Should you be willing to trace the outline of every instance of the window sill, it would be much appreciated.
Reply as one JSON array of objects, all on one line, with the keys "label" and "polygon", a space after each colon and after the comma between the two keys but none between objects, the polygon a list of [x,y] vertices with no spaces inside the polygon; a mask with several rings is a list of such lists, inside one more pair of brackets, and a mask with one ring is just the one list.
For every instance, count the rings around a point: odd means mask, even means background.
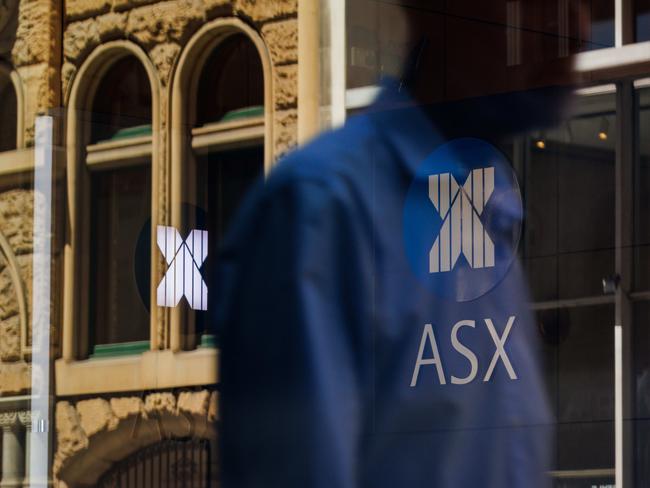
[{"label": "window sill", "polygon": [[615,469],[609,469],[605,468],[603,469],[592,469],[570,470],[566,470],[550,471],[548,474],[555,479],[578,479],[601,478],[613,478],[615,475]]},{"label": "window sill", "polygon": [[0,175],[4,175],[28,171],[32,171],[34,168],[34,151],[32,147],[28,149],[20,149],[4,152],[0,152]]},{"label": "window sill", "polygon": [[205,153],[216,150],[220,150],[231,149],[261,142],[264,140],[264,117],[262,116],[209,124],[198,128],[192,129],[192,148],[199,153]]},{"label": "window sill", "polygon": [[219,346],[218,340],[216,336],[212,334],[203,334],[200,338],[197,348],[218,348]]},{"label": "window sill", "polygon": [[102,344],[95,345],[92,353],[89,359],[95,359],[133,355],[141,354],[150,349],[150,342],[146,340],[144,341],[137,341],[120,343]]},{"label": "window sill", "polygon": [[215,348],[204,347],[191,351],[183,351],[175,353],[169,350],[159,351],[147,351],[141,354],[97,358],[75,361],[59,359],[55,362],[56,386],[56,394],[63,396],[162,389],[189,386],[210,385],[218,382],[218,373],[217,369],[219,350]]},{"label": "window sill", "polygon": [[94,169],[112,168],[144,162],[151,158],[152,150],[152,136],[139,136],[97,143],[87,146],[87,153],[86,162],[88,166]]}]

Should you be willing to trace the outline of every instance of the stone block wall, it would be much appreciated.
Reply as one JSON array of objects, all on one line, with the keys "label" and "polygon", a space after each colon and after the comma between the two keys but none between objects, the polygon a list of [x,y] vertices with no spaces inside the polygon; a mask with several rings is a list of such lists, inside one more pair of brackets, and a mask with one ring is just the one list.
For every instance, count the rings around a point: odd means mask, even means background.
[{"label": "stone block wall", "polygon": [[[31,307],[32,261],[33,244],[32,239],[34,192],[19,185],[4,185],[0,187],[0,396],[9,396],[28,392],[31,384],[31,371],[29,359],[30,330],[28,326]],[[60,105],[60,84],[61,20],[59,9],[60,3],[54,0],[0,0],[0,63],[17,73],[22,94],[23,139],[25,146],[32,146],[34,141],[34,121],[36,116]]]},{"label": "stone block wall", "polygon": [[[120,39],[133,41],[145,50],[158,71],[163,88],[169,88],[172,72],[183,48],[191,36],[208,21],[225,16],[234,16],[244,20],[261,34],[270,53],[274,69],[274,91],[275,107],[273,148],[276,158],[297,144],[297,65],[298,59],[297,0],[170,0],[159,2],[147,0],[67,0],[63,46],[64,64],[62,68],[62,89],[64,104],[67,100],[72,79],[83,62],[92,50],[102,43]],[[163,128],[168,124],[166,107],[161,107]]]},{"label": "stone block wall", "polygon": [[[24,392],[30,388],[31,373],[26,353],[21,344],[30,345],[31,337],[22,337],[29,334],[29,327],[24,326],[29,323],[29,313],[31,309],[32,262],[33,242],[32,238],[33,206],[33,191],[24,189],[14,189],[0,192],[0,395],[4,396]],[[21,318],[21,304],[27,315]],[[17,270],[17,275],[11,271]],[[23,319],[27,324],[22,324]]]},{"label": "stone block wall", "polygon": [[[236,17],[248,24],[262,37],[272,62],[273,110],[273,151],[276,159],[297,144],[297,77],[298,55],[297,0],[125,0],[66,0],[63,33],[61,81],[62,105],[67,106],[72,84],[81,67],[95,48],[110,41],[127,40],[137,44],[151,60],[160,80],[160,119],[162,132],[171,125],[170,106],[172,76],[183,50],[193,35],[208,22],[221,17]],[[162,435],[169,437],[213,435],[217,418],[217,393],[205,389],[200,391],[162,392],[133,396],[108,392],[104,395],[77,401],[60,398],[56,405],[56,451],[53,471],[59,486],[91,486],[96,481],[93,477],[104,471],[113,462],[126,456],[132,451],[154,442]],[[169,201],[162,199],[160,218],[168,212]],[[160,137],[163,147],[169,143],[167,137]],[[169,163],[164,155],[161,159],[163,168]],[[167,192],[161,187],[160,194]]]},{"label": "stone block wall", "polygon": [[16,70],[21,79],[25,104],[23,112],[25,119],[25,142],[28,146],[33,144],[35,115],[47,112],[52,107],[58,107],[60,103],[60,20],[58,8],[59,2],[52,0],[1,0],[0,5],[0,59]]},{"label": "stone block wall", "polygon": [[215,441],[216,433],[218,392],[206,389],[196,391],[158,392],[142,396],[117,395],[110,398],[96,398],[73,401],[57,401],[55,415],[57,446],[54,462],[55,487],[94,486],[99,476],[114,462],[160,440],[191,437]]},{"label": "stone block wall", "polygon": [[[265,43],[273,68],[273,151],[276,159],[297,145],[297,111],[298,37],[297,0],[64,0],[64,4],[54,0],[0,0],[0,60],[18,73],[24,94],[24,139],[27,146],[33,145],[35,116],[66,106],[74,78],[92,51],[103,43],[115,40],[128,40],[139,45],[152,61],[161,82],[161,129],[169,127],[172,116],[169,112],[170,88],[173,71],[188,41],[206,22],[222,17],[237,17],[257,31]],[[205,389],[199,391],[161,392],[133,396],[108,392],[101,396],[76,400],[57,398],[55,418],[56,431],[54,473],[60,486],[93,485],[92,476],[135,449],[153,442],[163,433],[180,437],[186,436],[213,435],[217,418],[217,392]],[[5,189],[0,188],[0,233],[7,239],[9,252],[0,253],[0,397],[28,392],[31,378],[29,355],[22,345],[30,343],[29,330],[20,325],[19,303],[23,301],[27,311],[31,310],[33,191],[21,188]],[[12,267],[18,269],[23,292],[19,293]],[[63,204],[63,188],[58,186],[56,199]],[[61,282],[54,282],[55,289],[62,289]],[[134,437],[134,424],[140,433]]]}]

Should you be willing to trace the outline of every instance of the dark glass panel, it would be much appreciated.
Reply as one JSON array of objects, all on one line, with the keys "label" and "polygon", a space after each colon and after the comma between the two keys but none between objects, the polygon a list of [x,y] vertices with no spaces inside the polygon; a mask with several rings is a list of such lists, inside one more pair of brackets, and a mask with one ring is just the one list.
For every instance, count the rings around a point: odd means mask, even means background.
[{"label": "dark glass panel", "polygon": [[614,268],[615,125],[617,119],[613,111],[613,97],[608,95],[587,98],[581,103],[587,112],[551,131],[539,132],[528,139],[528,157],[525,169],[524,193],[526,205],[526,214],[523,255],[528,272],[534,300],[539,301],[561,298],[572,298],[602,294],[602,278],[613,274]]},{"label": "dark glass panel", "polygon": [[17,127],[17,103],[16,94],[13,85],[9,79],[0,79],[0,152],[12,150],[16,149]]},{"label": "dark glass panel", "polygon": [[[149,339],[149,315],[144,299],[138,289],[136,274],[139,259],[150,260],[150,248],[140,255],[136,251],[142,233],[150,232],[151,186],[150,169],[147,165],[125,169],[98,171],[91,174],[91,200],[92,204],[90,266],[91,272],[91,290],[90,319],[91,345],[118,343]],[[147,284],[143,287],[148,293],[150,278],[146,274],[140,278]]]},{"label": "dark glass panel", "polygon": [[[208,277],[208,304],[216,303],[215,288],[209,281],[214,274],[214,268],[219,245],[223,238],[246,193],[254,182],[262,176],[264,169],[264,155],[262,146],[257,145],[250,147],[211,153],[198,158],[197,171],[197,200],[200,214],[196,220],[196,227],[208,231],[209,247],[210,251],[203,266],[203,275]],[[211,332],[208,328],[208,322],[209,314],[197,312],[195,325],[197,337]]]},{"label": "dark glass panel", "polygon": [[374,84],[386,76],[414,78],[413,65],[417,65],[415,78],[428,86],[430,101],[485,95],[567,82],[569,55],[577,52],[614,46],[614,0],[525,0],[491,1],[461,0],[450,2],[419,0],[384,1],[380,0],[352,0],[347,3],[347,87],[352,88]]},{"label": "dark glass panel", "polygon": [[557,423],[557,439],[555,470],[574,470],[614,468],[614,350],[613,346],[614,308],[612,304],[600,306],[545,310],[537,313],[539,331],[543,338],[545,362],[545,375],[550,399]]},{"label": "dark glass panel", "polygon": [[225,115],[239,109],[258,107],[263,107],[264,101],[264,86],[262,65],[256,48],[250,40],[243,34],[237,34],[229,37],[221,43],[217,47],[209,56],[200,77],[198,91],[196,125],[200,126],[208,123],[222,120]]},{"label": "dark glass panel", "polygon": [[637,486],[650,486],[650,360],[650,302],[644,301],[633,304],[633,338],[633,348],[636,408],[633,426],[635,434],[636,453],[635,457],[636,465]]},{"label": "dark glass panel", "polygon": [[[132,135],[147,135],[151,133],[151,87],[146,73],[140,61],[133,56],[128,56],[116,62],[112,65],[102,79],[95,94],[93,106],[91,142],[96,142],[104,140]],[[124,129],[133,129],[128,132]]]},{"label": "dark glass panel", "polygon": [[636,41],[641,42],[650,40],[650,0],[634,0],[633,2],[635,13]]},{"label": "dark glass panel", "polygon": [[638,118],[638,142],[639,156],[635,170],[634,199],[635,210],[634,215],[634,286],[636,290],[648,290],[650,286],[650,227],[648,223],[650,219],[650,137],[647,136],[650,132],[650,89],[638,90],[637,96],[639,113]]}]

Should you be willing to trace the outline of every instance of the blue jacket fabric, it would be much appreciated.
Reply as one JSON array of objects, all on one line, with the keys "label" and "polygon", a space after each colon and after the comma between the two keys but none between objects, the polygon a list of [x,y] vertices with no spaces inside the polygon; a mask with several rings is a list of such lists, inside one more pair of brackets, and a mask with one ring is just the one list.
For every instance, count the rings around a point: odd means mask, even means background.
[{"label": "blue jacket fabric", "polygon": [[[516,261],[498,286],[475,300],[460,303],[433,293],[415,277],[405,256],[402,230],[404,201],[419,164],[447,139],[427,114],[394,86],[387,88],[367,113],[350,118],[343,128],[323,135],[284,159],[248,196],[223,243],[217,275],[216,325],[220,338],[220,444],[224,487],[357,487],[546,487],[550,445],[549,411],[536,346],[537,332],[529,311],[525,280]],[[425,324],[432,324],[446,380],[442,385],[436,365],[421,365],[416,386],[411,385]],[[451,345],[451,328],[461,320],[475,320],[476,327],[460,332],[463,344],[477,357],[478,376],[470,384],[453,384],[449,377],[467,375],[469,359]],[[514,381],[499,357],[489,381],[482,381],[495,353],[495,342],[484,322],[489,318],[500,336],[510,317],[517,317],[503,347],[518,377]]]}]

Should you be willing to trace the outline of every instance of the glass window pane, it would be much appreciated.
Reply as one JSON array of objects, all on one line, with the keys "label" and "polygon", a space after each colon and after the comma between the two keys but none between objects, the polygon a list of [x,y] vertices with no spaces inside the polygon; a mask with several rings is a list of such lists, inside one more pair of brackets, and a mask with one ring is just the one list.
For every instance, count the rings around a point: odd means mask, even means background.
[{"label": "glass window pane", "polygon": [[634,360],[634,377],[636,381],[635,389],[636,393],[635,420],[631,426],[636,434],[636,453],[635,457],[636,465],[637,486],[650,486],[650,302],[643,301],[634,304],[633,310],[634,338],[633,342],[634,346],[633,356]]},{"label": "glass window pane", "polygon": [[[650,482],[650,408],[650,302],[643,301],[633,304],[633,347],[632,356],[634,365],[635,393],[635,416],[626,426],[626,432],[635,434],[635,464],[636,486],[647,486]],[[650,128],[650,89],[646,88],[637,91],[638,125],[638,160],[635,168],[634,189],[634,286],[636,291],[647,291],[650,287],[650,234],[648,223],[650,216],[650,197],[648,189],[650,174],[650,140],[647,135]]]},{"label": "glass window pane", "polygon": [[[263,176],[264,162],[263,146],[255,145],[250,147],[206,154],[197,159],[197,199],[198,203],[197,228],[207,229],[209,238],[209,248],[215,252],[209,252],[202,270],[206,277],[214,276],[216,265],[216,253],[232,219],[235,215],[244,196],[254,182]],[[209,314],[196,311],[195,316],[195,332],[198,340],[205,334],[210,334]],[[215,286],[208,286],[208,303],[216,303]]]},{"label": "glass window pane", "polygon": [[[144,302],[149,292],[149,249],[141,256],[137,257],[136,246],[142,234],[150,234],[151,196],[150,170],[148,166],[94,172],[91,176],[92,184],[91,192],[92,208],[91,231],[91,305],[90,310],[91,346],[145,340],[149,340],[149,317],[148,304]],[[136,272],[141,264],[136,259],[142,259],[147,263],[141,271],[142,275],[136,280]]]},{"label": "glass window pane", "polygon": [[540,132],[527,139],[529,157],[525,170],[526,227],[524,237],[524,259],[530,278],[534,301],[562,298],[572,298],[602,294],[602,278],[614,274],[614,254],[615,124],[614,95],[591,97],[582,101],[581,113],[558,128],[544,133]]},{"label": "glass window pane", "polygon": [[552,83],[544,78],[557,70],[549,68],[561,64],[572,53],[614,46],[614,0],[559,0],[552,2],[546,0],[486,2],[462,0],[452,2],[420,1],[389,2],[376,0],[351,0],[347,2],[347,88],[354,88],[377,83],[383,77],[412,78],[427,86],[427,95],[433,99],[476,96]]},{"label": "glass window pane", "polygon": [[11,81],[8,77],[0,77],[0,152],[16,149],[17,123],[17,102],[15,90]]},{"label": "glass window pane", "polygon": [[614,9],[616,3],[612,0],[590,0],[580,2],[581,16],[581,21],[585,26],[581,31],[581,37],[584,41],[583,50],[591,50],[609,47],[613,47],[615,42]]},{"label": "glass window pane", "polygon": [[[256,48],[246,35],[241,34],[230,36],[215,49],[208,58],[200,78],[197,100],[197,108],[196,125],[201,126],[211,122],[223,121],[225,117],[230,120],[238,116],[247,115],[252,109],[257,109],[256,115],[263,115],[264,94],[262,65]],[[241,112],[245,108],[249,112]]]},{"label": "glass window pane", "polygon": [[635,11],[636,42],[641,42],[650,40],[650,0],[634,0],[633,4]]},{"label": "glass window pane", "polygon": [[402,7],[394,3],[372,0],[352,0],[347,3],[347,88],[354,88],[373,84],[385,77],[401,78],[406,63],[420,51],[418,75],[433,93],[441,95],[444,84],[444,12],[441,1],[429,1],[424,9],[420,6]]},{"label": "glass window pane", "polygon": [[92,120],[91,143],[139,135],[151,135],[151,89],[147,75],[141,62],[133,56],[128,56],[114,63],[101,81],[96,92],[93,105]]},{"label": "glass window pane", "polygon": [[634,258],[635,262],[634,271],[634,286],[636,290],[650,290],[650,228],[648,224],[650,217],[650,193],[649,189],[650,179],[650,140],[648,136],[650,129],[650,89],[646,88],[638,91],[637,99],[639,112],[638,123],[638,138],[639,156],[637,166],[635,170],[635,196],[634,203],[635,207],[634,230]]},{"label": "glass window pane", "polygon": [[[549,396],[556,419],[556,455],[554,469],[560,471],[603,469],[614,469],[614,351],[612,344],[614,317],[614,305],[598,306],[547,310],[538,312],[537,316],[539,329],[544,341],[545,373]],[[578,478],[555,486],[570,487],[590,486],[601,478],[592,479],[585,474],[582,479]],[[612,482],[613,478],[608,476],[603,481]]]}]

